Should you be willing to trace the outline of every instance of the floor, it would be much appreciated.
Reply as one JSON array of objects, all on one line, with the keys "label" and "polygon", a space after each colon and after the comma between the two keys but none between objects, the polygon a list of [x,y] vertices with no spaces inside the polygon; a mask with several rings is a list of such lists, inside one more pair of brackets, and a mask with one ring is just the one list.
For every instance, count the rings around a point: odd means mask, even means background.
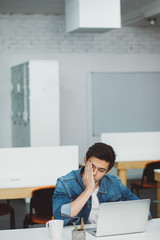
[{"label": "floor", "polygon": [[[14,200],[10,200],[10,204],[15,210],[15,214],[16,228],[18,229],[23,228],[23,221],[25,214],[25,213],[29,213],[29,203],[26,203],[24,199],[16,199]],[[152,202],[154,201],[152,200],[156,200],[156,190],[152,189],[153,190],[141,190],[140,195],[141,193],[140,198],[144,199],[146,198],[150,198],[151,200],[151,214],[153,218],[156,218],[157,214],[157,204]],[[4,229],[8,229],[10,228],[9,224],[9,215],[4,215],[6,216],[0,216],[0,230]],[[33,225],[35,226],[30,226],[33,227],[41,227],[45,225]],[[128,186],[130,189],[130,183],[128,180]],[[0,203],[3,202],[7,202],[1,200]]]}]

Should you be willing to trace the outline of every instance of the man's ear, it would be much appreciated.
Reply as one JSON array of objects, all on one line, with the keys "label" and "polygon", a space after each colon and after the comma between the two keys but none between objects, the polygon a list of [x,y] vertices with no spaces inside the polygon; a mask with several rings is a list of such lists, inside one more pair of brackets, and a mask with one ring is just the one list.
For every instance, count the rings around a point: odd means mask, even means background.
[{"label": "man's ear", "polygon": [[85,156],[84,159],[84,167],[86,165],[86,161],[87,161]]}]

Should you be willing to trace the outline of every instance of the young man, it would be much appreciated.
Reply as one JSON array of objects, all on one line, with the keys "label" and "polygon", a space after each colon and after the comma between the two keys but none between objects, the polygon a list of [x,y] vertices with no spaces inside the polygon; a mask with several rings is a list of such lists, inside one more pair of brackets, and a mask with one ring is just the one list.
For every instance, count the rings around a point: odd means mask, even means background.
[{"label": "young man", "polygon": [[130,200],[137,200],[138,198],[136,195],[132,194],[128,188],[124,185],[122,183],[119,177],[109,174],[110,169],[114,166],[116,156],[114,151],[112,147],[106,144],[102,143],[96,143],[89,148],[84,159],[84,166],[78,170],[73,171],[69,173],[65,176],[61,177],[57,180],[56,188],[53,197],[53,213],[54,219],[64,219],[64,225],[72,224],[74,220],[75,224],[80,224],[81,217],[83,217],[85,223],[97,223],[99,207],[99,204],[105,202],[125,201]]}]

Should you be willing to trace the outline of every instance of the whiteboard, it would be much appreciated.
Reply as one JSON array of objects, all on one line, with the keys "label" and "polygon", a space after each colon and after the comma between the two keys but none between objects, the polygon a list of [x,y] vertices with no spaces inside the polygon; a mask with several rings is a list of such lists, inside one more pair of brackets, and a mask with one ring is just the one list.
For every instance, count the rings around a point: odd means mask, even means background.
[{"label": "whiteboard", "polygon": [[[79,164],[78,157],[78,146],[55,146],[53,147],[37,147],[15,148],[0,148],[0,163],[1,169],[0,182],[0,186],[3,187],[3,180],[21,180],[30,179],[36,182],[36,179],[40,179],[42,183],[46,179],[54,179],[54,185],[57,178],[66,174],[72,170],[77,169]],[[32,181],[32,186],[34,185]]]},{"label": "whiteboard", "polygon": [[126,132],[137,132],[156,131],[160,131],[160,93],[159,95],[160,87],[160,73],[159,72],[155,73],[92,73],[92,84],[91,88],[92,96],[92,123],[90,123],[92,126],[92,136],[100,136],[101,133]]}]

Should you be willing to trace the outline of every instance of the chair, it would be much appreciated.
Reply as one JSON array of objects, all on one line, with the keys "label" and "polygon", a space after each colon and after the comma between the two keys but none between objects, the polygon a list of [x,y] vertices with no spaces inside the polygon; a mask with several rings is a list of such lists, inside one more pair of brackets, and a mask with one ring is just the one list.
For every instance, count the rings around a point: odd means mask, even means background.
[{"label": "chair", "polygon": [[15,219],[14,208],[13,208],[7,203],[0,203],[0,216],[1,216],[5,215],[10,214],[10,229],[15,229]]},{"label": "chair", "polygon": [[160,161],[152,161],[154,162],[149,162],[146,166],[143,171],[143,173],[141,181],[135,181],[131,182],[131,191],[133,192],[134,188],[136,191],[138,197],[139,195],[139,190],[144,189],[155,189],[157,186],[157,184],[155,180],[154,179],[154,169],[160,169]]},{"label": "chair", "polygon": [[[55,189],[55,185],[54,187],[48,186],[50,187],[46,187],[38,188],[32,192],[32,196],[30,202],[30,213],[26,214],[23,223],[23,228],[28,228],[28,225],[39,224],[44,224],[48,221],[52,219],[53,214],[52,207],[52,197]],[[33,211],[34,209],[34,213]]]}]

